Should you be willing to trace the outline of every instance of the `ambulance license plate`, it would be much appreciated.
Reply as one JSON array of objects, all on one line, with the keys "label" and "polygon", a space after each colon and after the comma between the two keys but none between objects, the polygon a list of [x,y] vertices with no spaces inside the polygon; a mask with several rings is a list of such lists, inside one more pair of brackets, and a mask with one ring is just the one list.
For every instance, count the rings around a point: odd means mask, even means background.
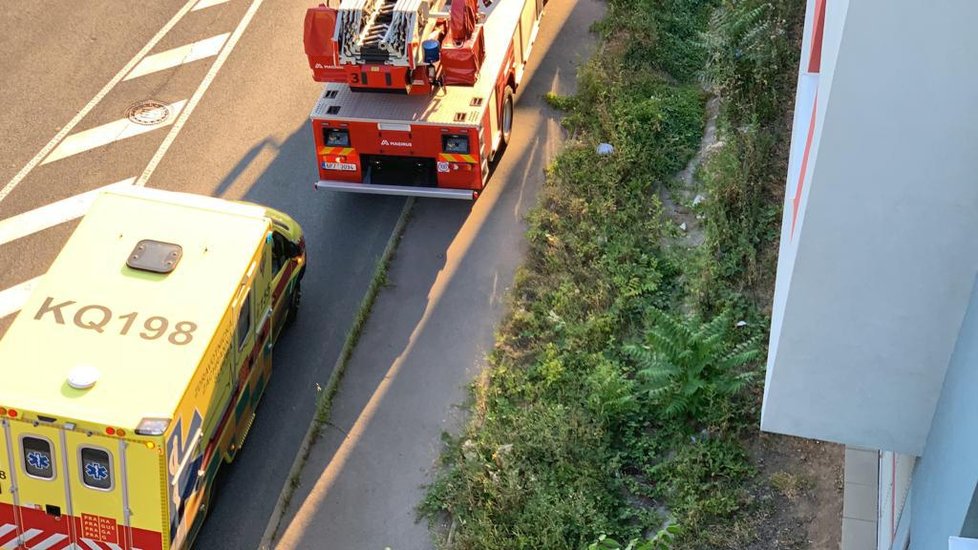
[{"label": "ambulance license plate", "polygon": [[357,171],[357,165],[352,163],[344,163],[326,162],[322,163],[323,168],[328,170],[351,171]]}]

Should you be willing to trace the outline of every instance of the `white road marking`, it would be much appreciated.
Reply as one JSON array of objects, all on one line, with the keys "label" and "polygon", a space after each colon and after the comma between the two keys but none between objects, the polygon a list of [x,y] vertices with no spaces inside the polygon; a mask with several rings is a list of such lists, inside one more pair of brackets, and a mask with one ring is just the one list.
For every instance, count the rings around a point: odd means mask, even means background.
[{"label": "white road marking", "polygon": [[171,125],[177,119],[187,100],[182,100],[167,106],[171,113],[164,122],[156,125],[147,125],[135,123],[126,118],[121,119],[87,130],[82,131],[67,137],[59,144],[41,164],[46,164],[118,141],[153,131]]},{"label": "white road marking", "polygon": [[98,194],[103,191],[119,187],[131,186],[137,178],[133,177],[46,205],[42,207],[0,221],[0,245],[2,245],[35,233],[78,218],[85,214]]},{"label": "white road marking", "polygon": [[264,0],[253,0],[251,5],[229,38],[201,83],[180,113],[172,128],[147,166],[134,185],[144,186],[153,173],[186,122],[223,65],[248,26]]},{"label": "white road marking", "polygon": [[230,0],[200,0],[193,8],[191,11],[196,11],[204,9],[210,7],[228,2]]},{"label": "white road marking", "polygon": [[231,33],[225,33],[220,35],[175,48],[145,57],[123,80],[130,80],[156,72],[169,69],[184,64],[211,57],[217,54]]},{"label": "white road marking", "polygon": [[0,319],[19,311],[30,296],[34,289],[40,281],[42,275],[34,278],[4,290],[0,291]]},{"label": "white road marking", "polygon": [[167,33],[187,14],[198,0],[189,0],[150,40],[92,99],[87,105],[83,108],[0,190],[0,203],[4,200],[20,183],[74,128],[136,65],[142,58],[146,56]]}]

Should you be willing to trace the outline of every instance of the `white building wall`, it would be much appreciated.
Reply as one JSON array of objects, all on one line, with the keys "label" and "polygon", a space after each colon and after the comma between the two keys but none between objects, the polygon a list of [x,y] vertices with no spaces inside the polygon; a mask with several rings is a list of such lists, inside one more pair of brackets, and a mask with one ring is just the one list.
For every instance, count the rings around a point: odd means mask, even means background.
[{"label": "white building wall", "polygon": [[[789,223],[784,223],[762,423],[765,430],[917,455],[921,455],[978,264],[978,184],[974,168],[978,138],[978,71],[973,70],[978,49],[977,3],[967,0],[943,1],[939,7],[923,2],[871,0],[850,3],[827,0],[816,123],[794,234]],[[794,132],[792,160],[806,133]],[[796,182],[788,181],[786,210],[790,208]]]}]

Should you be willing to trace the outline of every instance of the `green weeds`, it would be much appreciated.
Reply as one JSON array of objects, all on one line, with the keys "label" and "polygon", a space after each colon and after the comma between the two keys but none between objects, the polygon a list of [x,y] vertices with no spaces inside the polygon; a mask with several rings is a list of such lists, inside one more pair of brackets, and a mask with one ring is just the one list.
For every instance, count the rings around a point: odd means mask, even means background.
[{"label": "green weeds", "polygon": [[[442,471],[419,510],[429,518],[448,515],[453,525],[451,549],[651,549],[709,547],[727,527],[734,526],[741,542],[751,535],[736,521],[755,507],[747,488],[755,473],[741,440],[756,429],[757,384],[766,324],[763,308],[773,280],[773,261],[784,173],[784,118],[795,72],[787,60],[798,47],[787,38],[801,13],[787,1],[609,0],[607,18],[594,27],[602,39],[597,52],[579,71],[575,97],[547,96],[548,103],[566,112],[562,123],[573,135],[549,169],[547,186],[529,219],[529,252],[512,291],[511,313],[500,328],[487,371],[474,386],[473,419],[459,437],[447,436]],[[699,174],[707,199],[702,206],[706,243],[692,252],[666,246],[673,224],[665,215],[658,193],[697,151],[703,130],[705,94],[699,85],[703,76],[722,94],[722,147],[707,159]],[[615,145],[614,154],[598,157],[594,147],[603,141]],[[691,316],[680,312],[688,302],[696,304]]]}]

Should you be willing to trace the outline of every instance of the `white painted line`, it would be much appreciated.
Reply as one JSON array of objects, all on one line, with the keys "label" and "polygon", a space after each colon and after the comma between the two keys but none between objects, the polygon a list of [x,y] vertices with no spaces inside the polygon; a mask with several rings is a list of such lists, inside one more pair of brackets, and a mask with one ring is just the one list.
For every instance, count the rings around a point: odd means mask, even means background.
[{"label": "white painted line", "polygon": [[42,276],[39,276],[7,289],[0,291],[0,319],[19,311],[24,304],[28,299],[40,280]]},{"label": "white painted line", "polygon": [[135,123],[126,118],[121,119],[68,136],[59,144],[41,164],[46,164],[57,161],[76,154],[107,145],[111,143],[153,131],[171,125],[177,119],[187,100],[183,100],[167,105],[170,114],[165,121],[156,125],[147,125]]},{"label": "white painted line", "polygon": [[92,99],[88,104],[84,107],[0,190],[0,203],[4,200],[20,183],[74,128],[137,64],[144,57],[153,49],[156,45],[191,9],[198,0],[189,0],[150,40]]},{"label": "white painted line", "polygon": [[145,57],[124,79],[128,81],[148,74],[173,68],[183,64],[215,56],[224,44],[230,33],[216,36]]},{"label": "white painted line", "polygon": [[134,185],[144,186],[180,132],[182,128],[227,59],[248,26],[264,0],[254,0],[233,32],[211,67],[208,71],[203,80],[180,113],[172,128],[147,166]]},{"label": "white painted line", "polygon": [[228,2],[230,0],[200,0],[193,8],[191,11],[196,11],[204,9],[210,7]]},{"label": "white painted line", "polygon": [[118,187],[131,186],[137,178],[133,177],[65,199],[47,205],[0,221],[0,246],[32,234],[81,217],[87,212],[97,195],[103,191]]}]

